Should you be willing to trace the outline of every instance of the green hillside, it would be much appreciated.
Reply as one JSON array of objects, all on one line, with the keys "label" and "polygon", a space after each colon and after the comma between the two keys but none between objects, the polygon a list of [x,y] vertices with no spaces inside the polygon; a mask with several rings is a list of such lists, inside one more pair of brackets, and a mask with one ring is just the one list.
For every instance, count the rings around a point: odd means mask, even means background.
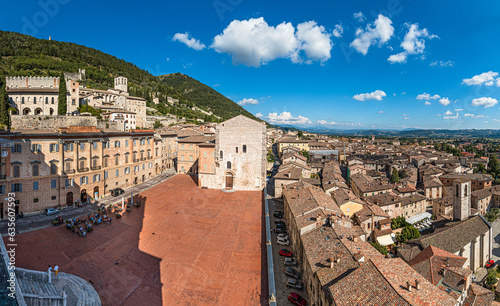
[{"label": "green hillside", "polygon": [[180,100],[180,105],[176,107],[165,105],[155,106],[148,103],[148,106],[157,108],[160,113],[170,113],[191,118],[202,118],[210,120],[215,120],[189,108],[195,106],[205,110],[211,110],[216,115],[225,119],[241,114],[256,119],[254,116],[238,105],[213,89],[190,77],[179,73],[163,76],[155,76],[133,64],[95,49],[72,43],[40,39],[13,32],[0,31],[0,78],[4,79],[4,76],[60,76],[61,72],[78,72],[79,68],[86,70],[86,80],[81,82],[88,87],[100,89],[113,88],[115,76],[126,76],[129,81],[129,92],[133,95],[140,96],[152,103],[153,94],[159,96],[161,101],[165,101],[167,95]]}]

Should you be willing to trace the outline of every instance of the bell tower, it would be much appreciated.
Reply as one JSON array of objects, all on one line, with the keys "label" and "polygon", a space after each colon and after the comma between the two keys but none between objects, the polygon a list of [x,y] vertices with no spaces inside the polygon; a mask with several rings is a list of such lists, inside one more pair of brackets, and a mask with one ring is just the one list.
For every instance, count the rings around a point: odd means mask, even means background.
[{"label": "bell tower", "polygon": [[458,220],[462,221],[467,219],[470,215],[471,201],[471,182],[462,178],[454,181],[452,186],[453,198],[453,216],[454,220]]},{"label": "bell tower", "polygon": [[125,77],[119,76],[121,77],[116,77],[114,81],[114,88],[118,90],[120,90],[124,92],[128,92],[128,79]]}]

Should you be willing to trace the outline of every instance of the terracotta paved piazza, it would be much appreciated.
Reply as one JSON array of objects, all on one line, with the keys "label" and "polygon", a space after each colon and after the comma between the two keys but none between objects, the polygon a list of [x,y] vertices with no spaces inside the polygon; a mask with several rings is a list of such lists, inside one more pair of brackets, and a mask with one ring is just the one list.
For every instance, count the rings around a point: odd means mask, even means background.
[{"label": "terracotta paved piazza", "polygon": [[112,224],[101,224],[84,239],[73,235],[63,225],[17,235],[18,246],[16,260],[19,267],[45,271],[49,265],[59,265],[60,271],[74,274],[91,281],[98,292],[104,305],[262,305],[267,303],[267,277],[265,249],[262,226],[263,215],[262,194],[258,192],[243,192],[225,193],[219,190],[205,190],[197,188],[189,176],[178,175],[138,195],[146,204],[127,213],[120,219],[113,219]]}]

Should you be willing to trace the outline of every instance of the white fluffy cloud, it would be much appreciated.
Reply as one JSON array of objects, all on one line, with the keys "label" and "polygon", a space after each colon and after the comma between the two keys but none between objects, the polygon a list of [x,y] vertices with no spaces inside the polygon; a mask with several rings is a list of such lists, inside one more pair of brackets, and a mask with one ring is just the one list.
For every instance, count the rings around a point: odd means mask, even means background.
[{"label": "white fluffy cloud", "polygon": [[[267,117],[269,123],[274,124],[285,124],[289,125],[298,124],[310,124],[311,122],[308,118],[303,116],[298,115],[300,116],[295,117],[289,112],[283,111],[285,112],[283,112],[279,114],[275,112],[276,113],[269,113]],[[263,118],[265,117],[260,117]]]},{"label": "white fluffy cloud", "polygon": [[459,109],[454,109],[455,113],[456,112],[464,111],[466,109],[461,109],[463,108]]},{"label": "white fluffy cloud", "polygon": [[440,99],[439,102],[441,104],[445,106],[446,106],[452,102],[448,99],[450,98],[444,97]]},{"label": "white fluffy cloud", "polygon": [[440,99],[441,98],[438,94],[432,95],[431,97],[431,95],[427,93],[422,93],[424,94],[419,94],[416,98],[416,99],[421,100]]},{"label": "white fluffy cloud", "polygon": [[495,84],[495,81],[497,84],[495,85],[500,86],[500,78],[496,79],[500,73],[496,72],[490,71],[489,72],[485,72],[468,79],[463,79],[463,83],[469,86],[474,85],[482,85],[491,86]]},{"label": "white fluffy cloud", "polygon": [[344,30],[342,24],[337,24],[332,32],[333,35],[338,38],[342,37]]},{"label": "white fluffy cloud", "polygon": [[406,116],[402,118],[405,120],[409,120],[410,118]]},{"label": "white fluffy cloud", "polygon": [[323,26],[318,26],[315,21],[308,21],[310,22],[305,22],[298,25],[297,26],[296,36],[299,44],[298,49],[296,54],[301,50],[303,50],[309,62],[312,61],[319,61],[323,62],[327,61],[331,57],[330,52],[333,45],[331,41],[331,34],[328,34]]},{"label": "white fluffy cloud", "polygon": [[178,41],[183,43],[189,47],[195,50],[201,50],[205,48],[206,46],[198,40],[194,38],[190,37],[190,34],[186,32],[187,33],[177,33],[173,36],[172,40],[174,41]]},{"label": "white fluffy cloud", "polygon": [[423,104],[427,105],[431,105],[431,102],[427,101]]},{"label": "white fluffy cloud", "polygon": [[405,50],[402,52],[397,54],[391,55],[388,59],[389,62],[394,63],[402,63],[406,62],[407,56],[410,54],[420,54],[424,52],[425,48],[425,40],[428,39],[438,38],[438,36],[429,33],[426,28],[420,30],[418,24],[417,23],[413,24],[405,24],[410,27],[407,33],[406,33],[403,41],[400,46]]},{"label": "white fluffy cloud", "polygon": [[473,119],[484,118],[488,116],[483,115],[476,115],[468,113],[466,113],[465,112],[464,117],[469,117]]},{"label": "white fluffy cloud", "polygon": [[380,44],[386,43],[394,34],[394,30],[391,19],[381,14],[379,14],[377,19],[372,23],[366,26],[365,30],[358,28],[356,31],[356,38],[351,42],[350,46],[356,49],[356,50],[364,55],[366,55],[370,46],[377,43]]},{"label": "white fluffy cloud", "polygon": [[448,120],[449,119],[457,119],[459,117],[459,113],[454,113],[448,110],[448,111],[445,112],[443,118],[444,119]]},{"label": "white fluffy cloud", "polygon": [[270,61],[280,58],[287,58],[291,60],[295,63],[301,63],[303,60],[300,53],[304,51],[307,64],[313,61],[326,61],[331,57],[330,52],[333,45],[331,41],[331,34],[327,33],[324,27],[319,25],[314,21],[310,21],[299,24],[296,31],[294,26],[290,23],[283,22],[275,27],[268,25],[264,18],[260,17],[247,20],[234,20],[224,29],[222,33],[216,36],[211,46],[217,53],[226,53],[232,57],[233,64],[243,64],[249,66],[257,67]]},{"label": "white fluffy cloud", "polygon": [[245,98],[236,103],[242,106],[249,105],[258,105],[259,103],[260,102],[256,99],[250,98]]},{"label": "white fluffy cloud", "polygon": [[317,123],[321,125],[333,125],[337,124],[337,123],[333,121],[331,122],[329,122],[325,120],[318,120]]},{"label": "white fluffy cloud", "polygon": [[392,63],[402,63],[406,62],[407,56],[406,52],[402,52],[397,54],[392,55],[391,54],[387,60]]},{"label": "white fluffy cloud", "polygon": [[359,13],[354,13],[353,16],[356,20],[356,21],[360,22],[364,22],[362,21],[366,20],[366,18],[362,12],[357,12]]},{"label": "white fluffy cloud", "polygon": [[474,106],[483,106],[484,108],[488,108],[493,106],[497,104],[498,103],[497,99],[489,97],[480,97],[482,98],[477,98],[472,100],[471,105]]},{"label": "white fluffy cloud", "polygon": [[376,91],[369,93],[358,94],[353,96],[354,99],[359,101],[376,100],[382,100],[382,98],[386,96],[386,93],[385,92],[380,90],[376,90]]}]

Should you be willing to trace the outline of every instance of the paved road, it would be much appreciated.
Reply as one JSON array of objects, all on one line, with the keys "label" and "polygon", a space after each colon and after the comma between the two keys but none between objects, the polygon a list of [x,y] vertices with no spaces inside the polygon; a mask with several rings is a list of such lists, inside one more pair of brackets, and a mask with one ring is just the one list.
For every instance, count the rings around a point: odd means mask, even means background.
[{"label": "paved road", "polygon": [[[87,215],[89,213],[97,210],[98,206],[121,203],[121,197],[116,197],[108,196],[95,203],[88,204],[84,204],[83,207],[76,207],[66,208],[60,211],[59,215],[64,219],[77,218]],[[49,216],[42,214],[28,215],[16,221],[16,232],[20,233],[41,229],[46,227],[53,226],[50,221],[55,219],[55,215]],[[176,171],[170,170],[145,182],[125,189],[124,197],[130,197],[131,192],[135,195],[152,187],[174,176]],[[8,221],[6,218],[0,222],[0,233],[3,235],[7,235]]]},{"label": "paved road", "polygon": [[497,219],[497,220],[491,223],[492,227],[493,243],[492,258],[498,265],[500,262],[500,219]]}]

